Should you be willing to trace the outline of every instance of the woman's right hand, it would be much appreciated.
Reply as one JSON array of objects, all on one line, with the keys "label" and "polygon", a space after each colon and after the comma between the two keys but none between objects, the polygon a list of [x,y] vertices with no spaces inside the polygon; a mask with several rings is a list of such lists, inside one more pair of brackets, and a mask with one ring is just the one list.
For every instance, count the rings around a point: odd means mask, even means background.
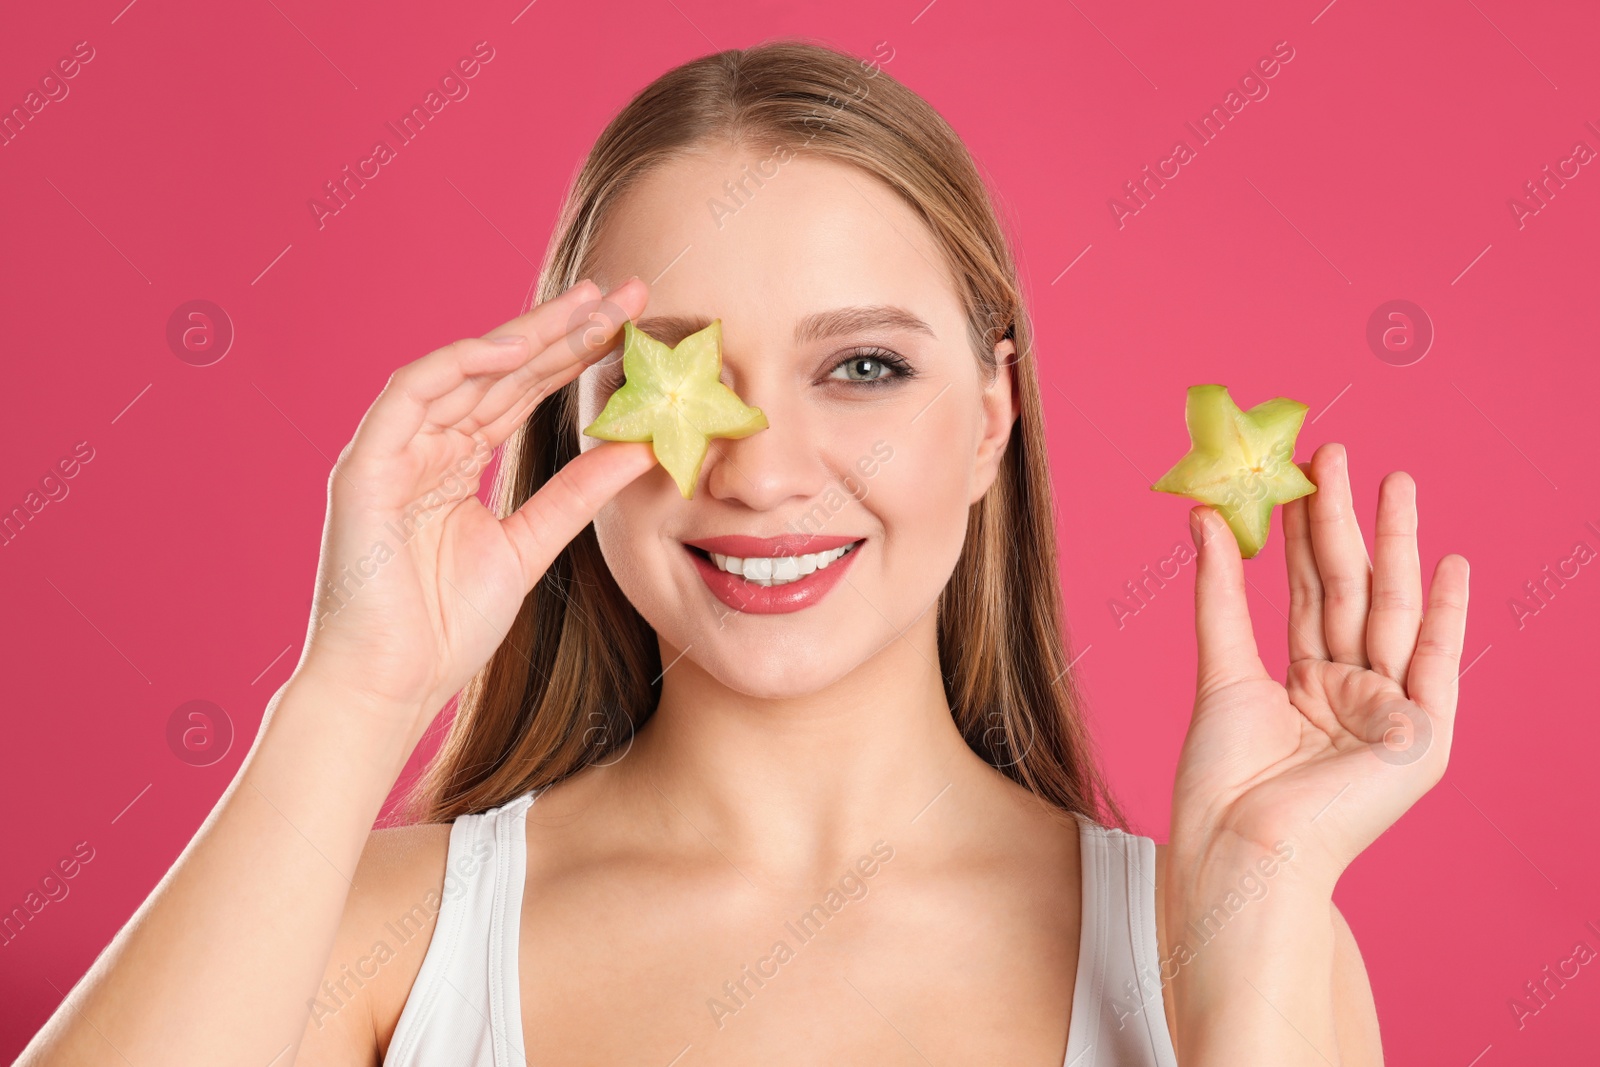
[{"label": "woman's right hand", "polygon": [[555,558],[616,493],[657,462],[649,443],[608,442],[577,455],[512,514],[501,520],[475,496],[492,453],[547,398],[610,350],[624,319],[639,315],[648,297],[648,284],[634,277],[604,296],[588,279],[481,337],[456,341],[398,369],[369,409],[331,472],[313,612],[297,672],[368,698],[356,706],[387,709],[401,720],[379,726],[408,732],[408,753],[442,705],[464,685],[504,639],[525,598]]}]

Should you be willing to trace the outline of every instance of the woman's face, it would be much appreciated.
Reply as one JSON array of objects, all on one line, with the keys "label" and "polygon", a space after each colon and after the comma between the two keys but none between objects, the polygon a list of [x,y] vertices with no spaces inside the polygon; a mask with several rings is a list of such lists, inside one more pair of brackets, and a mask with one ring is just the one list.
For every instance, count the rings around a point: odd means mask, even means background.
[{"label": "woman's face", "polygon": [[[621,590],[662,639],[664,664],[682,656],[735,691],[768,699],[814,692],[844,676],[902,635],[932,650],[933,607],[959,556],[971,506],[992,483],[1012,424],[1011,341],[1000,343],[1000,373],[989,383],[970,346],[967,323],[943,254],[921,221],[891,190],[863,171],[794,149],[770,154],[720,147],[659,169],[619,203],[592,262],[595,281],[606,289],[634,274],[653,284],[638,326],[670,346],[712,319],[721,319],[724,384],[766,415],[768,427],[742,439],[712,438],[692,500],[684,500],[667,471],[657,464],[600,509],[594,524],[600,548]],[[687,544],[729,535],[816,537],[821,545],[721,546],[723,555],[797,555],[852,541],[848,553],[789,587],[722,572],[710,555]],[[619,347],[579,379],[579,427],[590,425],[622,378]],[[582,436],[584,450],[604,443]]]}]

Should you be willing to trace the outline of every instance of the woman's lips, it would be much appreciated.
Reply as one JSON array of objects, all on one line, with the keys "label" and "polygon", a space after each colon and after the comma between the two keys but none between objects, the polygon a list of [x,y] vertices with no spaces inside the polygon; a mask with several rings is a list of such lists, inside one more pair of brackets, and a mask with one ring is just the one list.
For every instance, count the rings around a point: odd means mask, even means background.
[{"label": "woman's lips", "polygon": [[718,568],[712,560],[685,544],[685,549],[707,586],[720,601],[734,610],[752,614],[776,614],[797,611],[817,603],[836,585],[866,543],[862,539],[841,557],[797,580],[778,585],[764,586]]}]

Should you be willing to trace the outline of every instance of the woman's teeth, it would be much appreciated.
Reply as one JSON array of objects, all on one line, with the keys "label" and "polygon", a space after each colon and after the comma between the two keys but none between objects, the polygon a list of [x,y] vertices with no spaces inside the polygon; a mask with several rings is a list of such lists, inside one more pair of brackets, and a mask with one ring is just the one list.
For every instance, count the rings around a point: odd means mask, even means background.
[{"label": "woman's teeth", "polygon": [[826,567],[853,549],[859,542],[819,553],[797,556],[739,558],[712,552],[707,553],[721,571],[739,575],[754,584],[773,586],[788,584]]}]

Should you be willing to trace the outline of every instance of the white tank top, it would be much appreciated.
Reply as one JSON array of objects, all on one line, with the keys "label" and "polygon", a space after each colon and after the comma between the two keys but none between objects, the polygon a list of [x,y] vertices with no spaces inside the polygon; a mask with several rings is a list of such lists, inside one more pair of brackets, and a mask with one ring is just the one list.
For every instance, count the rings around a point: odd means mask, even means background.
[{"label": "white tank top", "polygon": [[[452,824],[447,857],[447,873],[434,932],[383,1062],[386,1067],[526,1067],[518,976],[518,951],[526,856],[525,815],[538,790],[493,809],[460,817]],[[1064,1067],[1177,1067],[1162,1001],[1154,902],[1155,845],[1152,839],[1105,827],[1079,815],[1082,868],[1082,918],[1078,964]]]}]

